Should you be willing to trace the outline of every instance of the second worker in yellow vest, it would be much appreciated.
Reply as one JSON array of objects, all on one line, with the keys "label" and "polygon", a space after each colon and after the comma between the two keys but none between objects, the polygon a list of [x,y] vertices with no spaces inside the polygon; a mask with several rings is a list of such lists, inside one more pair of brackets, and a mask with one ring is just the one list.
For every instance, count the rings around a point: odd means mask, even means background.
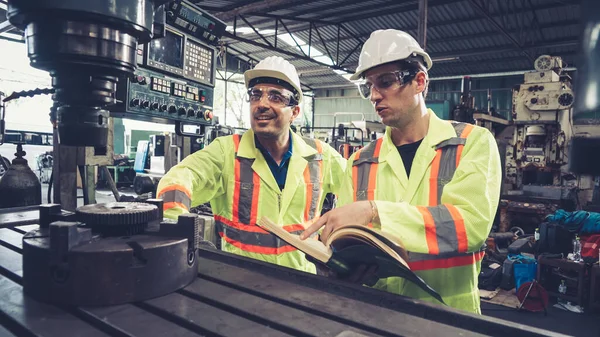
[{"label": "second worker in yellow vest", "polygon": [[[496,141],[488,130],[474,125],[441,120],[425,106],[424,98],[428,87],[428,71],[432,64],[430,57],[408,33],[395,30],[380,30],[373,33],[363,46],[357,70],[350,80],[359,80],[359,91],[363,97],[370,100],[386,127],[385,135],[356,153],[350,158],[338,207],[317,220],[302,236],[306,237],[323,227],[321,238],[324,242],[333,229],[350,225],[372,225],[400,237],[409,253],[410,268],[440,294],[447,305],[475,313],[480,313],[478,282],[484,243],[491,229],[499,201],[501,182],[501,163]],[[412,284],[396,277],[378,281],[375,287],[387,291],[437,303],[433,298]]]},{"label": "second worker in yellow vest", "polygon": [[157,195],[164,200],[165,217],[174,218],[195,206],[210,202],[224,251],[308,272],[314,272],[314,265],[304,258],[304,254],[267,232],[256,226],[257,219],[266,216],[294,234],[304,230],[303,223],[319,215],[325,194],[338,193],[346,162],[332,147],[317,140],[307,139],[289,131],[292,121],[299,116],[302,93],[298,76],[293,65],[280,57],[269,57],[257,64],[255,68],[246,72],[245,77],[251,114],[251,129],[242,135],[219,137],[205,148],[189,156],[169,171],[160,181]]}]

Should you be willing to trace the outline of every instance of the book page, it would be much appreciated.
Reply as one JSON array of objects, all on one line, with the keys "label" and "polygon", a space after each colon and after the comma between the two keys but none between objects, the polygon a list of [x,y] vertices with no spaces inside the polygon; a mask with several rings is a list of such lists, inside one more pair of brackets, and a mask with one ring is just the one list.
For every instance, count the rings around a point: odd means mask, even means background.
[{"label": "book page", "polygon": [[349,226],[347,227],[343,227],[331,233],[326,242],[326,246],[329,247],[337,240],[342,240],[345,238],[350,238],[357,239],[378,248],[393,258],[406,267],[409,268],[407,263],[408,255],[401,245],[394,242],[380,232],[375,231],[369,228],[361,226]]},{"label": "book page", "polygon": [[303,252],[324,263],[328,262],[332,255],[332,251],[318,240],[310,238],[305,240],[300,239],[299,235],[289,233],[280,226],[276,224],[266,217],[263,217],[258,221],[257,225],[270,232],[289,244]]}]

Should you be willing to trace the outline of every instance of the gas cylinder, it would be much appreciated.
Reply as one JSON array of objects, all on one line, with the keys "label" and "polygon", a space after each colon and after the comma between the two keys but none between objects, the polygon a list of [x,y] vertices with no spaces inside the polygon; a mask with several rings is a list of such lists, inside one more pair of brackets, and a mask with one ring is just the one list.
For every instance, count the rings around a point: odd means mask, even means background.
[{"label": "gas cylinder", "polygon": [[17,151],[15,154],[16,158],[12,160],[12,164],[0,180],[0,208],[20,207],[24,206],[37,205],[41,204],[41,184],[38,178],[28,165],[27,160],[23,158],[26,154],[22,147],[22,144],[17,144]]}]

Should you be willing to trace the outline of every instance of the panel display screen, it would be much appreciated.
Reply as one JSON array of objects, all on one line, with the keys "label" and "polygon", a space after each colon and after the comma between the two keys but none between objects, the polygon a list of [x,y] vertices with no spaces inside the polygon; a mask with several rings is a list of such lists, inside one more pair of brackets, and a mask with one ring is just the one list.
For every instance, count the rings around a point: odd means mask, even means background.
[{"label": "panel display screen", "polygon": [[188,38],[186,44],[186,59],[184,71],[185,76],[194,80],[206,83],[213,84],[213,76],[212,72],[214,52],[213,50],[193,41]]},{"label": "panel display screen", "polygon": [[149,58],[153,61],[157,62],[180,69],[183,69],[184,58],[183,57],[183,37],[168,30],[166,30],[166,34],[163,38],[152,40],[150,44]]}]

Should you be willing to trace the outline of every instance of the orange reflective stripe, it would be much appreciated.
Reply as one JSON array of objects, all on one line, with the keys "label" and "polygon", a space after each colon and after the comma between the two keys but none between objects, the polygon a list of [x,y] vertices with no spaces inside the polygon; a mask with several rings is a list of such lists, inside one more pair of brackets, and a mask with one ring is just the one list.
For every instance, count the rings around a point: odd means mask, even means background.
[{"label": "orange reflective stripe", "polygon": [[[222,216],[214,215],[215,221],[219,221],[228,226],[231,227],[248,232],[251,232],[268,234],[270,233],[260,227],[256,225],[256,223],[248,225],[234,222]],[[305,227],[301,224],[291,224],[282,226],[283,229],[289,232],[300,231],[304,231]]]},{"label": "orange reflective stripe", "polygon": [[309,216],[311,203],[313,190],[312,189],[310,175],[310,170],[308,164],[303,173],[305,184],[307,186],[306,191],[305,206],[304,213],[304,217],[305,221],[311,220],[309,218]]},{"label": "orange reflective stripe", "polygon": [[[466,125],[460,136],[460,138],[466,139],[474,128],[475,127],[471,124],[466,124]],[[456,162],[456,167],[458,167],[464,146],[465,145],[458,145],[457,151]]]},{"label": "orange reflective stripe", "polygon": [[448,204],[444,204],[450,213],[452,217],[454,224],[457,237],[458,245],[458,252],[463,253],[468,251],[468,240],[464,220],[458,210],[455,206]]},{"label": "orange reflective stripe", "polygon": [[[354,190],[353,197],[353,201],[357,201],[358,183],[359,176],[358,173],[358,166],[354,165],[353,166],[352,170],[353,182],[353,186]],[[360,157],[362,151],[358,151],[355,156],[354,161],[358,160]]]},{"label": "orange reflective stripe", "polygon": [[259,200],[260,184],[260,178],[256,172],[253,172],[253,183],[252,202],[252,206],[250,212],[250,224],[254,224],[257,222],[258,204]]},{"label": "orange reflective stripe", "polygon": [[240,172],[241,166],[239,161],[237,158],[237,152],[239,148],[240,135],[235,134],[237,135],[233,135],[234,147],[234,151],[236,155],[234,166],[234,179],[235,185],[234,187],[233,198],[232,217],[234,222],[239,222],[239,203],[240,191],[241,185],[239,184],[240,178]]},{"label": "orange reflective stripe", "polygon": [[[367,193],[367,199],[370,200],[375,200],[374,193],[376,186],[377,176],[378,162],[373,162],[371,166],[369,173],[369,179]],[[376,145],[375,150],[373,154],[373,158],[379,158],[379,155],[383,138],[380,138],[376,143]]]},{"label": "orange reflective stripe", "polygon": [[438,178],[442,153],[443,149],[437,149],[436,154],[433,161],[430,172],[430,180],[429,203],[430,206],[434,206],[438,204]]},{"label": "orange reflective stripe", "polygon": [[160,197],[167,192],[172,191],[178,191],[184,193],[188,196],[187,197],[191,199],[191,193],[186,187],[181,185],[173,184],[174,185],[169,185],[165,187],[158,192],[157,194],[157,198],[161,198]]},{"label": "orange reflective stripe", "polygon": [[269,255],[277,255],[289,252],[292,252],[297,250],[296,248],[290,245],[285,246],[281,247],[265,247],[252,245],[243,243],[229,238],[221,232],[220,234],[223,239],[228,243],[244,251],[249,252],[262,254]]},{"label": "orange reflective stripe", "polygon": [[436,226],[432,215],[429,210],[425,207],[421,206],[416,206],[419,212],[422,214],[425,226],[425,232],[427,244],[428,246],[429,254],[439,254],[439,248],[437,240],[436,231]]},{"label": "orange reflective stripe", "polygon": [[485,254],[484,252],[477,252],[472,254],[447,258],[427,260],[408,262],[410,269],[414,271],[419,271],[437,269],[441,269],[464,266],[472,265],[482,260]]},{"label": "orange reflective stripe", "polygon": [[186,210],[190,210],[184,204],[177,202],[167,202],[163,204],[163,210],[166,211],[173,208],[181,208]]},{"label": "orange reflective stripe", "polygon": [[239,148],[239,144],[241,139],[241,136],[239,134],[235,134],[234,136],[233,134],[234,148],[234,152],[237,153]]}]

